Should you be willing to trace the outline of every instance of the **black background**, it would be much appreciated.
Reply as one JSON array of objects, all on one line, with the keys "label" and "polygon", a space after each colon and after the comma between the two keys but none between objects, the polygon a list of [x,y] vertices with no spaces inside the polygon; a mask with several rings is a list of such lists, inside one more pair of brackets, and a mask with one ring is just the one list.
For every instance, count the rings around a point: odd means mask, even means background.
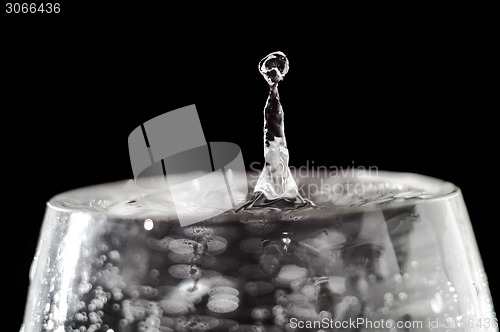
[{"label": "black background", "polygon": [[416,14],[410,10],[372,12],[368,9],[345,10],[320,8],[301,9],[300,15],[290,16],[276,8],[260,8],[245,20],[246,10],[233,8],[226,14],[213,9],[195,17],[186,11],[128,7],[95,9],[65,2],[60,16],[8,16],[2,13],[2,103],[3,202],[8,217],[4,221],[4,272],[13,295],[9,313],[15,331],[20,326],[28,284],[28,274],[47,200],[57,193],[82,186],[131,178],[127,141],[128,134],[142,122],[168,111],[191,104],[196,104],[207,141],[231,141],[241,146],[247,167],[253,161],[262,162],[262,112],[268,92],[268,86],[257,70],[258,61],[272,51],[281,50],[289,57],[290,70],[279,90],[286,117],[286,129],[291,164],[298,167],[314,160],[315,165],[375,166],[379,169],[420,173],[453,182],[462,189],[482,256],[494,299],[498,297],[496,262],[497,245],[495,185],[497,140],[493,79],[497,80],[492,59],[492,41],[488,19],[465,7],[459,14],[446,10],[436,14],[431,10]]}]

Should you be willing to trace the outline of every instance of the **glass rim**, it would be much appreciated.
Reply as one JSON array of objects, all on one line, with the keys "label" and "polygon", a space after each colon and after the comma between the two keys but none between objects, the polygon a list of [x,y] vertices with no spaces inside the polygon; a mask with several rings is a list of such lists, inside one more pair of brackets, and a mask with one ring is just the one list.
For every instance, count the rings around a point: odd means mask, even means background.
[{"label": "glass rim", "polygon": [[[425,195],[421,197],[410,197],[392,201],[388,204],[383,203],[371,203],[364,205],[353,205],[337,206],[333,209],[329,207],[329,216],[362,211],[369,211],[427,203],[450,198],[461,194],[460,188],[453,183],[429,176],[406,172],[378,171],[376,175],[356,176],[350,176],[345,174],[338,176],[323,176],[296,178],[298,185],[317,183],[322,180],[328,180],[325,184],[336,185],[343,185],[350,180],[355,180],[364,185],[387,184],[394,186],[395,190],[400,190],[404,194],[404,188],[414,188],[422,190]],[[159,213],[153,209],[148,210],[149,214],[142,214],[138,211],[137,215],[118,215],[106,209],[106,202],[115,199],[117,195],[121,195],[124,201],[131,200],[138,195],[145,195],[149,193],[154,193],[154,189],[148,189],[137,186],[133,180],[122,180],[111,182],[78,188],[63,192],[52,197],[47,203],[47,207],[63,212],[74,213],[80,212],[90,214],[104,215],[111,218],[138,219],[147,216],[172,219],[176,218],[175,208],[168,215]],[[257,172],[247,172],[247,178],[255,179]],[[293,214],[307,216],[308,214],[298,210]],[[250,180],[249,193],[253,191]],[[69,202],[77,202],[74,207]],[[257,215],[262,214],[257,211]],[[233,213],[233,217],[238,213]]]}]

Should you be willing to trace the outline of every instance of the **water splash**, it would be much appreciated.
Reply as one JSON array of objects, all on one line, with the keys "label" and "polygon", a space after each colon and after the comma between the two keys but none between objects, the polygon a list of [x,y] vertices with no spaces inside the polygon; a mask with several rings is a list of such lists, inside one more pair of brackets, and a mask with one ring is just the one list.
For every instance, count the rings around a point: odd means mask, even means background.
[{"label": "water splash", "polygon": [[247,209],[254,207],[266,207],[285,208],[290,207],[294,208],[313,204],[301,196],[295,181],[288,166],[289,156],[285,135],[284,122],[284,113],[280,100],[278,90],[278,83],[283,80],[289,69],[289,63],[287,58],[283,52],[272,52],[260,61],[258,67],[260,72],[269,85],[270,90],[266,103],[264,111],[264,149],[265,165],[254,189],[254,194],[251,200],[241,208]]}]

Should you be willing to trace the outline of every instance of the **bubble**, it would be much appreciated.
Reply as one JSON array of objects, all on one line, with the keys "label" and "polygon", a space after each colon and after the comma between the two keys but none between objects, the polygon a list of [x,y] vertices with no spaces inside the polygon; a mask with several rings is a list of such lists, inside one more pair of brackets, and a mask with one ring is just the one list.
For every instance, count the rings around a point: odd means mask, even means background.
[{"label": "bubble", "polygon": [[218,287],[229,287],[234,288],[238,286],[240,282],[239,279],[227,276],[219,276],[212,278],[210,281],[210,283],[213,288]]},{"label": "bubble", "polygon": [[207,304],[207,308],[211,311],[218,313],[226,313],[231,312],[237,309],[238,307],[238,303],[234,301],[226,299],[213,299],[215,300],[210,300]]},{"label": "bubble", "polygon": [[183,301],[177,300],[167,299],[169,300],[164,300],[160,302],[160,305],[166,314],[173,315],[184,315],[188,313],[188,307],[187,303]]},{"label": "bubble", "polygon": [[400,292],[398,295],[399,299],[402,301],[404,301],[408,299],[408,294],[404,292]]},{"label": "bubble", "polygon": [[152,249],[160,251],[165,251],[169,249],[169,245],[172,240],[175,240],[171,237],[166,236],[168,237],[166,237],[162,239],[148,238],[147,243],[148,246]]},{"label": "bubble", "polygon": [[220,294],[215,294],[211,296],[210,295],[210,300],[224,299],[229,300],[234,302],[239,303],[239,299],[237,296],[229,294],[219,293]]},{"label": "bubble", "polygon": [[77,292],[82,295],[87,293],[91,290],[92,286],[92,284],[84,281],[85,282],[80,283],[77,287]]},{"label": "bubble", "polygon": [[286,291],[282,289],[277,289],[275,293],[276,303],[284,305],[288,302],[287,299],[287,295]]},{"label": "bubble", "polygon": [[149,275],[153,278],[158,278],[160,274],[159,270],[155,269],[151,269],[149,273]]},{"label": "bubble", "polygon": [[235,296],[236,296],[240,293],[239,292],[236,288],[225,286],[219,286],[217,287],[213,287],[209,292],[209,296],[213,296],[217,294],[229,294]]},{"label": "bubble", "polygon": [[275,317],[274,321],[275,325],[280,326],[282,326],[287,322],[284,316],[279,316]]},{"label": "bubble", "polygon": [[172,251],[168,253],[168,258],[172,261],[176,263],[191,263],[195,258],[196,257],[194,253],[193,252],[188,254],[182,254],[175,252]]},{"label": "bubble", "polygon": [[286,315],[287,311],[283,306],[279,305],[275,305],[272,310],[273,315],[276,316],[282,316]]},{"label": "bubble", "polygon": [[332,316],[331,312],[327,311],[321,311],[319,314],[319,316],[321,320],[326,319],[330,320],[332,317]]},{"label": "bubble", "polygon": [[253,308],[251,312],[251,317],[256,320],[261,320],[269,318],[271,315],[270,311],[266,308],[262,308],[256,307],[258,308]]},{"label": "bubble", "polygon": [[119,301],[123,298],[123,294],[121,289],[119,288],[113,288],[112,291],[112,295],[114,300]]},{"label": "bubble", "polygon": [[213,234],[213,229],[205,226],[201,226],[197,225],[196,226],[192,226],[184,228],[184,234],[189,237],[196,237],[209,236]]},{"label": "bubble", "polygon": [[99,317],[98,317],[97,313],[93,312],[90,312],[88,316],[90,322],[93,323],[97,323],[99,321]]},{"label": "bubble", "polygon": [[195,250],[199,245],[199,243],[193,240],[185,239],[176,239],[171,241],[168,245],[168,248],[172,251],[173,251],[179,254],[193,254]]},{"label": "bubble", "polygon": [[202,273],[201,269],[195,266],[190,265],[186,264],[178,264],[171,266],[168,270],[169,274],[174,277],[176,278],[183,279],[190,277],[201,277]]},{"label": "bubble", "polygon": [[306,296],[310,298],[313,298],[315,295],[316,290],[314,286],[310,284],[306,284],[301,288],[301,292]]},{"label": "bubble", "polygon": [[150,286],[141,286],[140,285],[139,290],[141,294],[144,298],[150,298],[156,296],[158,293],[158,291],[152,287]]},{"label": "bubble", "polygon": [[311,318],[315,317],[316,315],[315,311],[311,307],[299,306],[291,306],[293,307],[289,308],[289,312],[292,317]]},{"label": "bubble", "polygon": [[208,239],[207,244],[207,249],[209,253],[216,255],[221,253],[224,252],[227,246],[227,240],[219,236],[213,236]]},{"label": "bubble", "polygon": [[[348,295],[343,298],[341,302],[336,305],[334,311],[336,320],[340,318],[345,319],[345,317],[354,317],[358,316],[361,311],[361,306],[360,302],[357,297]],[[389,310],[385,306],[382,310],[386,309]]]},{"label": "bubble", "polygon": [[303,279],[307,274],[307,269],[296,265],[286,265],[282,267],[277,276],[276,281],[281,282],[279,283],[289,284],[293,281],[299,279]]},{"label": "bubble", "polygon": [[157,317],[151,316],[146,319],[145,324],[148,327],[156,327],[156,328],[160,326],[160,319]]},{"label": "bubble", "polygon": [[331,276],[328,280],[328,288],[334,293],[343,295],[345,293],[346,289],[345,283],[345,279],[346,278],[342,277]]},{"label": "bubble", "polygon": [[101,251],[106,251],[108,250],[108,246],[106,244],[102,243],[98,245],[98,250]]}]

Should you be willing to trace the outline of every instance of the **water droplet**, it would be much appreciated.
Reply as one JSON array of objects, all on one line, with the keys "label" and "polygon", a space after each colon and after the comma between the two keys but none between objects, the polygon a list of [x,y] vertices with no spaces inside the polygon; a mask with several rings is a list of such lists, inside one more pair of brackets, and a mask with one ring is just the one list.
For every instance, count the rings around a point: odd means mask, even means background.
[{"label": "water droplet", "polygon": [[264,111],[264,154],[265,160],[264,167],[260,175],[254,188],[254,194],[250,201],[239,209],[258,207],[267,207],[271,206],[284,207],[291,207],[302,206],[310,203],[299,194],[297,185],[288,165],[289,157],[284,128],[284,115],[279,96],[278,89],[278,84],[284,77],[287,73],[289,68],[288,60],[283,52],[273,52],[262,59],[259,63],[259,70],[269,85],[270,90]]},{"label": "water droplet", "polygon": [[283,234],[282,241],[284,246],[283,247],[286,252],[288,249],[289,244],[290,246],[291,240],[288,236],[290,234],[287,232],[283,232]]}]

